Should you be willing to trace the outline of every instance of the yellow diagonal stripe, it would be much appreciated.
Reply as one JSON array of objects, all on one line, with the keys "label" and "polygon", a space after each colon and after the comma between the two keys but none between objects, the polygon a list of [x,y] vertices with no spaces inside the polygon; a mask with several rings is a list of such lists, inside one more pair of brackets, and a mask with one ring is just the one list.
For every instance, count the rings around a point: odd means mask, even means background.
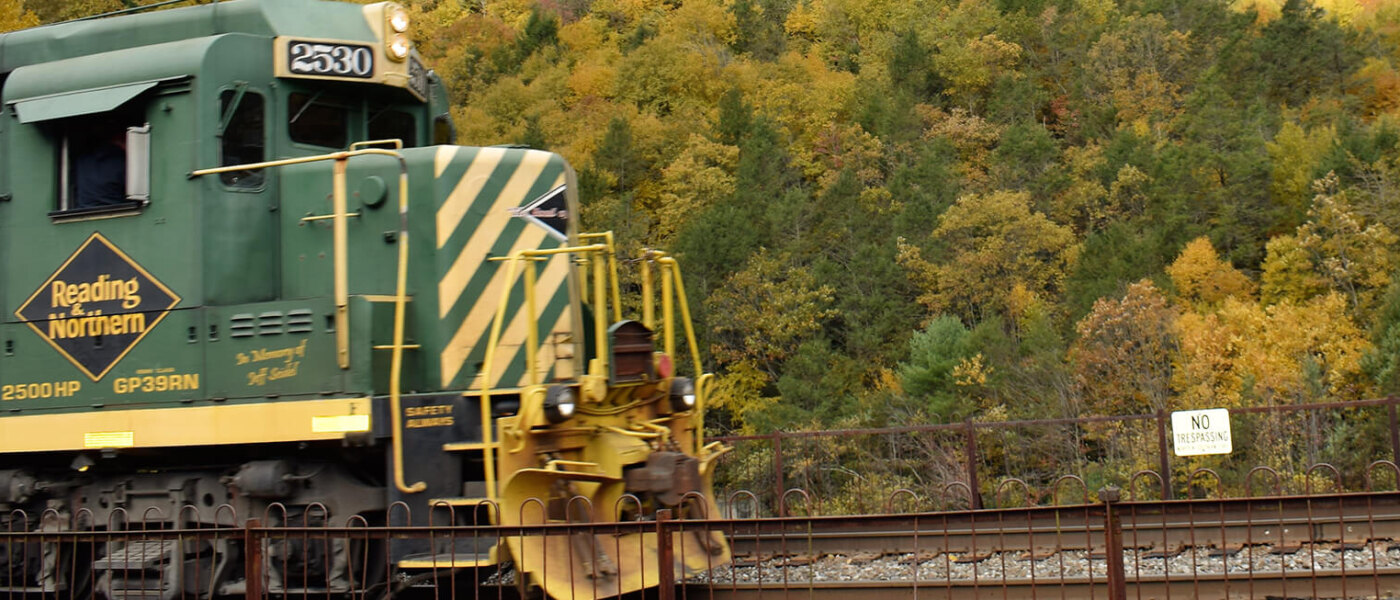
[{"label": "yellow diagonal stripe", "polygon": [[[446,344],[441,354],[442,386],[447,386],[460,370],[463,362],[474,345],[485,341],[474,337],[487,331],[493,318],[501,296],[506,290],[504,281],[507,269],[505,263],[499,263],[490,281],[462,324]],[[511,254],[527,249],[536,249],[548,236],[543,229],[538,227],[527,227],[510,250]],[[484,250],[479,256],[484,259]]]},{"label": "yellow diagonal stripe", "polygon": [[[523,305],[510,320],[502,337],[502,350],[509,348],[509,352],[498,353],[492,366],[492,381],[505,385],[500,379],[510,366],[511,358],[527,340],[527,318],[533,318],[537,323],[548,306],[549,302],[559,291],[568,273],[568,257],[561,254],[551,258],[548,265],[540,276],[536,286],[537,302],[534,315],[528,315]],[[541,332],[540,339],[542,343],[547,342],[547,332]],[[522,374],[521,385],[528,380],[528,374]],[[537,363],[544,358],[541,352],[537,357]],[[474,384],[480,384],[479,375]],[[472,385],[475,389],[480,389],[480,385]]]},{"label": "yellow diagonal stripe", "polygon": [[453,191],[437,212],[437,247],[441,248],[451,236],[477,196],[506,152],[505,148],[482,148],[471,165],[463,176],[461,182]]},{"label": "yellow diagonal stripe", "polygon": [[[440,319],[445,317],[464,291],[473,274],[487,258],[487,253],[511,219],[510,209],[521,205],[515,193],[523,195],[538,176],[538,171],[528,171],[522,167],[507,185],[500,201],[494,204],[478,226],[462,252],[455,259],[438,286]],[[564,184],[562,174],[551,188]],[[534,175],[528,181],[522,180],[522,175]],[[488,295],[481,300],[493,301],[497,299]]]},{"label": "yellow diagonal stripe", "polygon": [[441,146],[438,150],[435,156],[435,177],[440,177],[457,153],[460,147],[456,146]]}]

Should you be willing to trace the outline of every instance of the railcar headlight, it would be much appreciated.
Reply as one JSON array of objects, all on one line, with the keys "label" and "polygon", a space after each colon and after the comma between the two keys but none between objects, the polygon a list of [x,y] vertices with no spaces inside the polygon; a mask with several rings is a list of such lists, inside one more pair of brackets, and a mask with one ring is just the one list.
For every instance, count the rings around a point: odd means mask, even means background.
[{"label": "railcar headlight", "polygon": [[400,7],[395,7],[391,12],[388,21],[390,27],[394,33],[406,33],[410,25],[410,18],[408,12],[404,9]]},{"label": "railcar headlight", "polygon": [[696,394],[693,381],[685,377],[675,377],[672,382],[669,396],[672,410],[675,412],[682,412],[692,410],[696,405]]},{"label": "railcar headlight", "polygon": [[574,415],[577,403],[576,391],[569,387],[557,385],[547,388],[544,404],[545,418],[552,424],[558,424],[566,421]]},{"label": "railcar headlight", "polygon": [[70,466],[74,470],[81,473],[89,471],[95,464],[92,458],[84,454],[80,454],[75,457]]},{"label": "railcar headlight", "polygon": [[399,61],[405,60],[408,57],[412,47],[411,41],[404,34],[395,34],[387,47],[389,57],[394,60]]}]

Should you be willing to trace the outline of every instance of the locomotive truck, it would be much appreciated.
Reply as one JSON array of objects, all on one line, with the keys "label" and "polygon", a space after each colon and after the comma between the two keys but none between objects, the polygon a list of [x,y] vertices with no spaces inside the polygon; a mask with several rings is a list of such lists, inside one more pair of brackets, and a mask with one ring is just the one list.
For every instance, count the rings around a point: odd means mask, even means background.
[{"label": "locomotive truck", "polygon": [[[414,50],[409,12],[394,3],[361,5],[313,0],[238,0],[71,22],[0,35],[0,299],[0,518],[10,530],[105,531],[139,520],[169,528],[239,526],[254,517],[295,524],[425,525],[431,512],[437,524],[532,524],[650,518],[663,507],[684,518],[715,514],[709,474],[725,448],[703,440],[703,409],[713,378],[702,371],[675,260],[659,251],[619,262],[609,233],[579,233],[575,173],[562,157],[539,149],[456,146],[444,85]],[[592,598],[626,593],[658,582],[656,562],[607,556],[618,548],[655,558],[656,538],[641,534],[580,540],[578,533],[473,546],[397,539],[368,549],[345,542],[266,549],[269,593],[380,596],[416,571],[478,568],[514,559],[519,579],[554,596]],[[219,597],[246,591],[239,562],[257,554],[227,539],[197,554],[181,543],[97,542],[82,561],[34,560],[48,549],[9,547],[0,556],[0,592],[131,598]],[[721,536],[685,535],[672,567],[682,575],[729,561]],[[619,286],[618,263],[640,268],[640,286]],[[557,554],[574,565],[567,577],[539,569]],[[620,288],[641,288],[641,300],[620,299]],[[643,307],[637,320],[623,319],[622,305]],[[151,590],[149,568],[163,571]],[[358,566],[390,564],[389,573]]]}]

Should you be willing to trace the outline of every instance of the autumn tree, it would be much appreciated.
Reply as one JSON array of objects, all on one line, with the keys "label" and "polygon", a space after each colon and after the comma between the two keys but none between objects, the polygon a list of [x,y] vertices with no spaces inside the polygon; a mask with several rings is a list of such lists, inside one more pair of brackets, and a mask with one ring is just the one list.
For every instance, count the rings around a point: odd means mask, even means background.
[{"label": "autumn tree", "polygon": [[1327,283],[1328,288],[1341,294],[1347,301],[1350,311],[1359,321],[1366,322],[1375,308],[1379,297],[1390,283],[1390,274],[1395,266],[1395,244],[1399,238],[1383,225],[1367,222],[1353,210],[1347,194],[1339,189],[1335,175],[1330,175],[1315,184],[1316,195],[1308,214],[1309,220],[1297,229],[1298,244],[1310,257],[1313,271]]},{"label": "autumn tree", "polygon": [[937,227],[928,239],[939,248],[935,258],[929,261],[918,246],[911,243],[901,246],[899,259],[923,291],[919,299],[933,314],[947,312],[975,322],[983,316],[1005,308],[1005,294],[1017,284],[1046,297],[1055,297],[1060,292],[1066,272],[1072,265],[1079,250],[1072,232],[1031,209],[1028,194],[1000,191],[985,195],[963,196],[939,218]]},{"label": "autumn tree", "polygon": [[728,278],[708,299],[711,309],[725,315],[725,319],[712,326],[715,335],[711,353],[722,362],[748,361],[769,372],[775,380],[781,362],[793,356],[802,341],[819,330],[824,319],[830,317],[831,288],[818,282],[808,270],[787,268],[786,258],[761,249],[751,257],[745,267]]},{"label": "autumn tree", "polygon": [[0,0],[0,32],[22,29],[36,26],[40,23],[38,17],[31,11],[26,9],[22,0]]},{"label": "autumn tree", "polygon": [[1068,353],[1088,414],[1131,414],[1171,409],[1173,363],[1177,350],[1177,320],[1180,313],[1150,281],[1144,280],[1129,286],[1126,294],[1121,299],[1101,298],[1089,313],[1074,326],[1078,337]]},{"label": "autumn tree", "polygon": [[1245,275],[1220,259],[1208,238],[1200,237],[1187,244],[1178,257],[1167,269],[1179,298],[1190,305],[1203,306],[1217,305],[1226,298],[1235,297],[1244,300],[1252,297],[1255,286]]}]

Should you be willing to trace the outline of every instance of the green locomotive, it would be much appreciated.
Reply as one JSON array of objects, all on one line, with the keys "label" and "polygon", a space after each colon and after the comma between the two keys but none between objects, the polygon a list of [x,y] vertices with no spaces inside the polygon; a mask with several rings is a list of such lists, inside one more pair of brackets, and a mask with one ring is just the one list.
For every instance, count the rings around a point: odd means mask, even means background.
[{"label": "green locomotive", "polygon": [[[0,35],[0,291],[5,311],[0,356],[0,509],[12,530],[35,526],[40,514],[60,515],[58,529],[99,530],[156,518],[169,527],[239,524],[249,518],[341,524],[352,518],[376,525],[443,523],[449,507],[459,523],[628,519],[664,507],[692,516],[715,514],[708,473],[724,448],[702,442],[704,396],[711,378],[700,371],[674,261],[659,252],[641,258],[645,311],[640,322],[622,319],[611,236],[578,233],[574,172],[560,156],[530,149],[455,147],[445,92],[411,47],[409,15],[394,3],[358,5],[311,0],[240,0],[48,26]],[[0,591],[84,593],[88,585],[109,599],[241,594],[241,551],[232,540],[197,562],[175,543],[153,547],[166,589],[147,591],[134,562],[102,557],[139,550],[98,545],[87,565],[0,555]],[[385,589],[392,574],[356,572],[347,543],[332,544],[328,569],[305,569],[317,553],[289,544],[269,568],[272,593],[355,594]],[[374,550],[398,570],[474,567],[578,544],[552,537],[500,547],[430,547],[405,541]],[[658,578],[630,561],[596,560],[582,578],[522,569],[551,595],[602,597],[635,590]],[[693,536],[674,568],[683,574],[729,560],[724,540]],[[674,337],[684,332],[694,378],[676,375]],[[564,504],[592,506],[592,514],[560,514]]]}]

